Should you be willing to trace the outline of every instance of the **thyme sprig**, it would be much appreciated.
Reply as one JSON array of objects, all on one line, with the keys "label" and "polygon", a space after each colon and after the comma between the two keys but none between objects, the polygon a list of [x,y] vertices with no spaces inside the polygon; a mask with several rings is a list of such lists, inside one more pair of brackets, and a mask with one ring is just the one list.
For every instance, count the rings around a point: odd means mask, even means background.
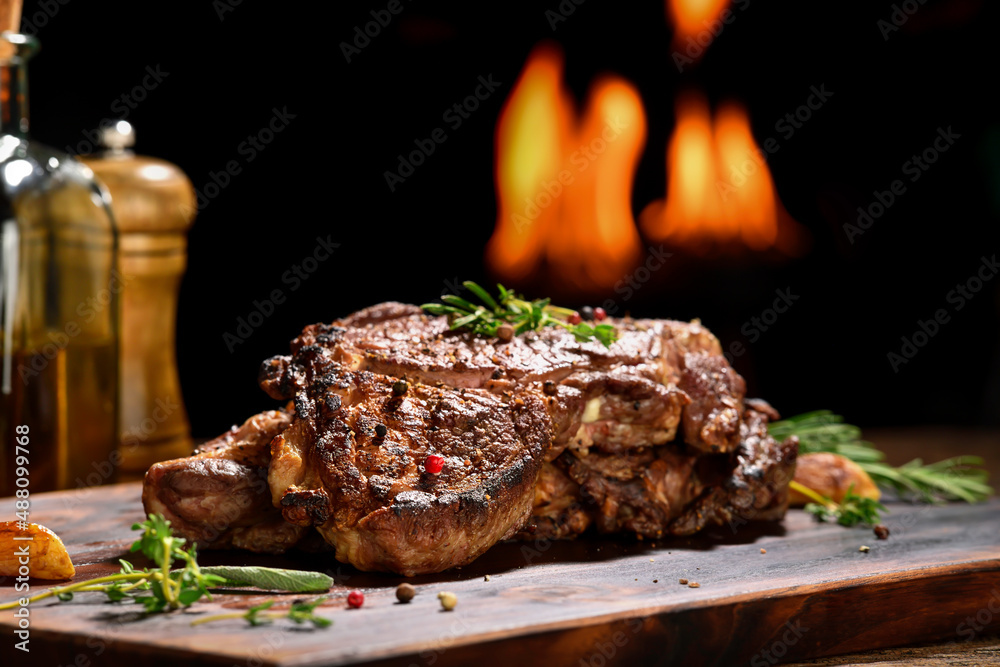
[{"label": "thyme sprig", "polygon": [[512,327],[514,336],[529,331],[536,331],[548,326],[558,326],[571,332],[579,341],[584,342],[595,339],[607,347],[617,339],[617,332],[612,325],[581,321],[571,324],[570,319],[577,315],[576,311],[551,305],[549,298],[528,301],[522,296],[498,283],[499,294],[495,299],[489,292],[473,281],[466,281],[462,284],[482,303],[474,303],[457,295],[447,294],[441,297],[442,303],[427,303],[420,307],[429,314],[449,316],[451,330],[465,329],[480,335],[495,337],[499,335],[501,326],[508,325]]},{"label": "thyme sprig", "polygon": [[[133,530],[143,530],[142,536],[130,546],[130,552],[140,552],[156,565],[138,571],[129,561],[120,559],[121,568],[118,573],[49,589],[30,598],[29,603],[53,597],[65,602],[72,600],[77,592],[102,592],[114,603],[130,599],[144,606],[146,614],[186,608],[202,598],[213,599],[208,589],[252,585],[260,588],[293,592],[308,592],[328,589],[333,582],[329,576],[316,572],[303,572],[261,567],[220,567],[199,568],[195,544],[185,549],[186,539],[173,535],[169,521],[159,514],[151,514],[145,521],[132,525]],[[289,611],[288,618],[309,620],[318,626],[323,623],[302,616],[304,608],[293,605],[297,618]],[[20,603],[16,601],[0,606],[0,610],[13,608]],[[184,567],[173,569],[175,561],[181,561]]]},{"label": "thyme sprig", "polygon": [[972,456],[961,456],[949,458],[933,464],[925,464],[919,458],[897,467],[884,463],[885,454],[874,447],[872,443],[862,440],[860,428],[844,423],[843,417],[826,410],[819,410],[772,423],[769,427],[770,434],[779,441],[793,434],[799,437],[799,453],[830,452],[841,455],[857,463],[879,486],[895,491],[901,499],[914,499],[924,502],[941,502],[951,500],[960,500],[972,503],[984,500],[993,495],[993,490],[988,484],[988,472],[982,468],[982,458]]},{"label": "thyme sprig", "polygon": [[286,618],[298,624],[309,622],[320,628],[330,627],[332,621],[314,613],[315,608],[328,598],[324,596],[311,601],[297,601],[292,604],[287,612],[270,612],[266,611],[276,603],[273,599],[250,608],[245,612],[236,612],[203,617],[191,622],[192,626],[229,619],[243,619],[253,626],[269,624],[275,619]]}]

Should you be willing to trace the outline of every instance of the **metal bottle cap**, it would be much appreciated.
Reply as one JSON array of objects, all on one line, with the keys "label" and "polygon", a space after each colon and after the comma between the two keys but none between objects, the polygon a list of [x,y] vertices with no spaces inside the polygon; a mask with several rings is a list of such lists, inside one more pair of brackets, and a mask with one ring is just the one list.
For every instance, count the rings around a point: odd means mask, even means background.
[{"label": "metal bottle cap", "polygon": [[133,126],[128,122],[124,120],[119,120],[110,126],[102,128],[100,132],[100,143],[109,150],[117,152],[122,151],[133,146],[135,142],[135,134]]}]

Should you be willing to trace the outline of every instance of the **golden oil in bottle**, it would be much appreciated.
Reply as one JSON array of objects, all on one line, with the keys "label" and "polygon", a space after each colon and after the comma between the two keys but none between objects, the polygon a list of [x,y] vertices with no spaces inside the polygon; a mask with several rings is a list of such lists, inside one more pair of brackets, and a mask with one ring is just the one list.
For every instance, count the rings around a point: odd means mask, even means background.
[{"label": "golden oil in bottle", "polygon": [[9,55],[0,60],[0,462],[0,497],[25,487],[33,492],[113,481],[117,465],[113,453],[117,438],[119,292],[127,278],[118,272],[117,238],[106,197],[87,168],[71,158],[28,140],[26,61],[38,45],[32,37],[3,32],[0,39],[10,44]]}]

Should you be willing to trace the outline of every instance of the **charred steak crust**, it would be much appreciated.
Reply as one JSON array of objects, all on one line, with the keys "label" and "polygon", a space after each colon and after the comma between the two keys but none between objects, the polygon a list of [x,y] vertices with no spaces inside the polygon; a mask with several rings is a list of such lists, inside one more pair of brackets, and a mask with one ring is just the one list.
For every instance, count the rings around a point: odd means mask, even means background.
[{"label": "charred steak crust", "polygon": [[[311,346],[303,346],[295,360],[312,380],[296,397],[297,412],[303,416],[273,442],[269,483],[286,521],[299,525],[313,525],[336,550],[339,559],[365,569],[382,569],[410,575],[436,571],[471,561],[497,541],[508,537],[530,517],[534,488],[552,433],[542,397],[527,391],[512,399],[477,389],[440,388],[368,372],[343,370]],[[424,463],[428,455],[442,456],[445,463],[439,475],[426,472]]]},{"label": "charred steak crust", "polygon": [[271,504],[267,481],[267,472],[270,461],[269,445],[272,439],[286,429],[292,421],[292,415],[282,411],[268,411],[251,417],[246,422],[196,449],[193,456],[154,464],[145,475],[142,498],[146,514],[160,513],[170,520],[177,533],[197,542],[201,548],[219,548],[236,547],[264,553],[282,553],[301,538],[306,530],[287,525]]},{"label": "charred steak crust", "polygon": [[543,471],[536,495],[536,509],[530,522],[517,536],[521,539],[551,539],[573,537],[593,525],[601,533],[632,532],[647,538],[692,534],[711,524],[728,524],[736,528],[749,520],[774,520],[783,517],[788,505],[788,482],[794,477],[798,443],[794,437],[779,443],[767,434],[768,417],[777,413],[761,400],[748,401],[738,447],[732,453],[706,454],[683,443],[634,450],[630,453],[611,456],[595,451],[584,453],[567,451]]},{"label": "charred steak crust", "polygon": [[[295,415],[276,430],[261,429],[250,471],[231,475],[245,482],[267,465],[267,489],[255,499],[273,507],[260,522],[239,533],[241,543],[278,547],[315,527],[341,560],[364,570],[386,570],[410,575],[435,572],[469,562],[502,538],[571,538],[592,527],[601,532],[631,531],[643,536],[692,533],[711,523],[779,518],[787,507],[787,485],[793,475],[797,442],[777,443],[767,435],[767,421],[778,414],[763,401],[745,400],[745,383],[724,358],[718,340],[698,322],[615,319],[619,339],[611,346],[579,341],[562,329],[548,328],[503,341],[450,330],[446,318],[426,316],[417,306],[385,302],[329,324],[312,324],[291,342],[291,355],[271,357],[262,364],[258,380],[263,390],[277,400],[292,401]],[[171,510],[182,506],[172,494],[181,486],[161,470],[147,477],[148,494]],[[424,463],[431,454],[445,460],[439,474],[428,472]],[[182,522],[182,531],[198,532],[197,517]],[[186,460],[195,472],[209,467],[195,457]],[[229,460],[231,447],[219,447],[213,457]],[[237,531],[212,542],[237,544]],[[221,468],[206,476],[224,479]],[[258,445],[270,436],[270,448]]]}]

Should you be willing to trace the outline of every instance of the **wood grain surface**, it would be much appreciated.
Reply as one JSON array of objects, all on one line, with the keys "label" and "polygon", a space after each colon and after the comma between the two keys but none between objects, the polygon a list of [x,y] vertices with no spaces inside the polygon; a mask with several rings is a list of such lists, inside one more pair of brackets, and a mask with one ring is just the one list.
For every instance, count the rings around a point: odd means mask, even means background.
[{"label": "wood grain surface", "polygon": [[[80,594],[70,603],[44,601],[31,605],[31,654],[14,650],[12,611],[0,612],[0,656],[4,665],[104,665],[141,664],[145,667],[188,665],[402,665],[407,666],[544,664],[549,665],[768,665],[922,642],[977,641],[1000,630],[1000,498],[982,505],[891,506],[889,540],[878,541],[869,529],[818,524],[801,511],[791,511],[784,522],[719,527],[693,538],[641,542],[629,538],[501,544],[464,569],[410,579],[419,591],[411,604],[396,603],[393,590],[403,577],[362,573],[336,562],[328,552],[268,557],[239,552],[204,552],[199,561],[208,564],[251,564],[327,571],[337,582],[320,613],[335,621],[330,629],[313,630],[282,622],[255,629],[238,620],[193,627],[189,623],[204,614],[243,609],[269,598],[259,592],[229,591],[184,612],[145,618],[134,605],[106,603],[99,594]],[[143,517],[137,483],[32,496],[31,519],[52,528],[63,538],[77,566],[77,580],[112,573],[135,537],[129,526]],[[455,611],[441,611],[436,592],[453,591],[459,599]],[[347,591],[358,588],[366,595],[363,609],[346,609]],[[18,598],[10,579],[0,582],[0,602]],[[13,499],[0,500],[0,518],[14,518]],[[681,577],[701,584],[697,589],[678,584]],[[47,582],[32,581],[32,593],[43,591]]]}]

